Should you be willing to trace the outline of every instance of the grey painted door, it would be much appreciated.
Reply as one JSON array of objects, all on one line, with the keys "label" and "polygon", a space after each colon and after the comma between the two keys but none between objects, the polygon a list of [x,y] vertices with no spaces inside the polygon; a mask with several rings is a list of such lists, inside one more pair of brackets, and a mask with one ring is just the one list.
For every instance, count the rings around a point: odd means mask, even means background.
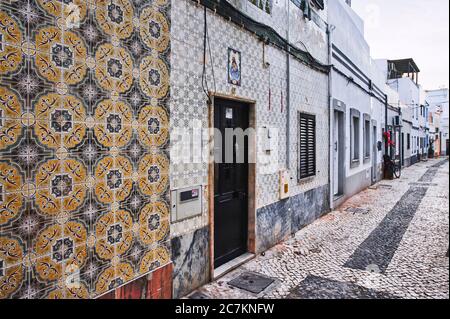
[{"label": "grey painted door", "polygon": [[333,129],[334,127],[333,138],[333,188],[334,196],[340,195],[339,194],[339,114],[338,112],[334,112],[334,122]]}]

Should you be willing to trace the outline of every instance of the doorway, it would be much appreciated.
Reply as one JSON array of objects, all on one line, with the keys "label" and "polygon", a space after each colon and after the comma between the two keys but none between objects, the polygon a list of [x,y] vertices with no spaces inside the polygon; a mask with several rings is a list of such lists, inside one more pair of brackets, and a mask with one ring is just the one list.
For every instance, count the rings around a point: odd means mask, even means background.
[{"label": "doorway", "polygon": [[333,129],[333,194],[336,199],[340,197],[344,194],[344,162],[345,147],[344,130],[344,113],[340,111],[334,110]]},{"label": "doorway", "polygon": [[405,142],[404,133],[401,133],[401,165],[404,166],[405,166]]},{"label": "doorway", "polygon": [[[222,134],[214,134],[214,141],[215,146],[214,153],[215,160],[214,167],[214,268],[218,268],[228,262],[248,252],[249,196],[248,190],[249,176],[249,153],[248,149],[249,141],[246,135],[242,140],[233,135],[231,139],[227,139],[226,129],[236,129],[241,128],[244,132],[249,126],[249,105],[243,102],[214,98],[214,127]],[[233,144],[227,148],[227,143]],[[227,149],[229,154],[226,154]]]},{"label": "doorway", "polygon": [[373,152],[372,165],[372,183],[374,184],[376,183],[378,179],[378,175],[377,171],[378,171],[377,167],[378,163],[378,151],[377,130],[377,126],[374,125],[373,127],[372,138],[372,143],[373,147],[372,154]]}]

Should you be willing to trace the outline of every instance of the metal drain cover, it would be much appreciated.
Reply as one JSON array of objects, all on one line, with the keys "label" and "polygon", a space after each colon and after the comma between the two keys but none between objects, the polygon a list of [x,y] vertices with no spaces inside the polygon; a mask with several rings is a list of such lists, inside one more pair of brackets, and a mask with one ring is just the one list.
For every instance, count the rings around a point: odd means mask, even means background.
[{"label": "metal drain cover", "polygon": [[227,283],[231,286],[251,292],[257,294],[261,293],[263,291],[275,281],[270,278],[258,274],[250,273],[246,272]]},{"label": "metal drain cover", "polygon": [[199,300],[204,299],[211,299],[208,296],[200,292],[194,292],[193,294],[189,296],[189,299]]},{"label": "metal drain cover", "polygon": [[379,184],[378,187],[386,189],[392,189],[392,185],[383,184]]}]

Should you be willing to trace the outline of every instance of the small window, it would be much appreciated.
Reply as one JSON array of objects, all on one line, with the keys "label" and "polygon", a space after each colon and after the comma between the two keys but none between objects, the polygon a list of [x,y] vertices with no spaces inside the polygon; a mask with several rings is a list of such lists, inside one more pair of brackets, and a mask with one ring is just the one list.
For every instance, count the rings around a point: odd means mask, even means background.
[{"label": "small window", "polygon": [[364,157],[367,158],[365,159],[370,158],[370,120],[365,120],[364,131]]},{"label": "small window", "polygon": [[325,0],[312,0],[312,3],[318,8],[322,10],[325,8],[324,1]]},{"label": "small window", "polygon": [[407,134],[407,149],[410,150],[411,146],[411,138],[410,134]]},{"label": "small window", "polygon": [[[325,6],[324,0],[311,0],[310,3],[316,8],[322,10],[324,10]],[[292,0],[290,1],[296,5],[296,6],[302,10],[306,9],[305,8],[306,2],[308,0]]]},{"label": "small window", "polygon": [[249,1],[254,5],[261,9],[263,11],[267,13],[267,14],[271,14],[272,12],[272,0],[247,0]]},{"label": "small window", "polygon": [[316,120],[315,116],[310,114],[300,113],[299,116],[299,179],[303,179],[317,175],[316,174]]},{"label": "small window", "polygon": [[359,148],[360,142],[360,121],[359,117],[352,117],[352,130],[351,128],[352,136],[351,140],[352,148],[352,161],[356,161],[360,159],[360,152]]}]

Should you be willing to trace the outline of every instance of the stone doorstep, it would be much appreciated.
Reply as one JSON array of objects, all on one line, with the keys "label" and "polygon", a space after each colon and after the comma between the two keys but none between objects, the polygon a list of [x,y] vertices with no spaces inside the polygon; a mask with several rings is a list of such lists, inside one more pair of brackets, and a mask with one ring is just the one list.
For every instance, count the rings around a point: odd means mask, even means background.
[{"label": "stone doorstep", "polygon": [[246,253],[238,257],[219,267],[214,270],[213,279],[213,280],[217,280],[234,270],[240,266],[246,263],[252,259],[255,258],[255,254],[250,253]]}]

